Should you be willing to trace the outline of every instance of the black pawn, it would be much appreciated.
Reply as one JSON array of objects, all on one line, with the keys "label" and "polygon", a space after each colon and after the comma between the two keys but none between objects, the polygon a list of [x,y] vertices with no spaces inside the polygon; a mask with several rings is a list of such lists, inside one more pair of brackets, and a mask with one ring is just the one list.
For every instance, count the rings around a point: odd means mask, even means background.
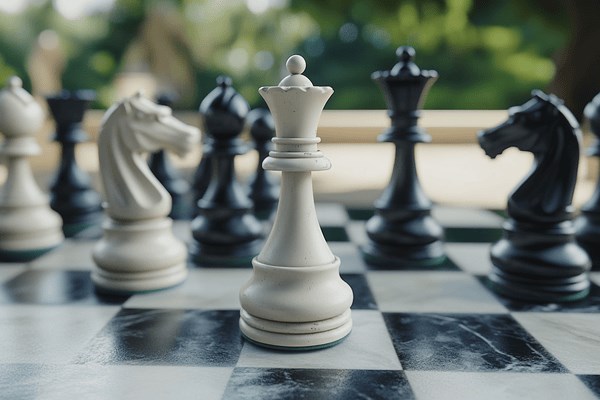
[{"label": "black pawn", "polygon": [[[594,192],[592,196],[582,208],[580,217],[576,221],[576,225],[577,231],[576,235],[578,242],[586,251],[590,257],[592,262],[592,270],[600,270],[600,173],[599,171],[598,181]],[[600,157],[600,93],[587,105],[584,111],[585,117],[589,120],[591,129],[596,138],[593,144],[588,150],[588,155],[592,157]]]},{"label": "black pawn", "polygon": [[271,113],[266,109],[258,108],[251,111],[247,117],[247,123],[250,127],[249,131],[254,143],[254,147],[258,154],[258,162],[256,172],[248,181],[249,197],[253,202],[255,215],[260,219],[266,220],[270,218],[277,206],[278,202],[280,189],[278,180],[275,175],[263,169],[262,164],[265,158],[269,155],[269,151],[273,149],[273,145],[271,140],[275,134],[275,126]]},{"label": "black pawn", "polygon": [[417,125],[421,113],[420,109],[424,96],[437,78],[437,72],[421,70],[412,61],[415,54],[413,47],[401,47],[396,51],[400,61],[389,71],[380,71],[373,73],[372,78],[383,90],[388,107],[388,114],[392,122],[392,126],[377,138],[382,142],[392,142],[395,146],[395,160],[390,182],[378,200],[374,204],[376,213],[367,223],[366,228],[369,239],[368,243],[362,248],[364,259],[371,265],[386,268],[419,267],[441,264],[445,259],[442,243],[443,229],[430,215],[432,204],[422,189],[418,179],[416,170],[414,148],[417,143],[428,142],[432,139],[424,130]]},{"label": "black pawn", "polygon": [[102,214],[101,197],[91,186],[90,176],[78,167],[75,156],[75,145],[88,140],[88,136],[82,128],[83,117],[89,105],[95,98],[95,94],[92,90],[64,91],[46,98],[49,107],[56,124],[56,130],[53,140],[61,145],[60,167],[50,189],[50,206],[63,218],[63,231],[66,237],[72,237],[89,227],[100,224]]},{"label": "black pawn", "polygon": [[501,295],[523,301],[541,303],[568,302],[580,300],[588,294],[590,286],[588,272],[591,262],[585,251],[575,243],[572,198],[576,183],[581,139],[578,124],[574,117],[558,98],[535,90],[532,99],[520,106],[510,108],[508,120],[497,126],[479,133],[479,143],[489,157],[494,158],[508,148],[513,147],[532,153],[534,157],[532,170],[509,196],[507,208],[508,218],[503,227],[503,237],[491,247],[491,259],[493,266],[486,283]]},{"label": "black pawn", "polygon": [[[192,183],[194,201],[196,202],[203,197],[210,183],[213,171],[212,172],[213,160],[213,140],[208,134],[202,134],[201,138],[202,144],[202,155],[201,160],[193,176]],[[200,109],[200,113],[202,114],[202,110]]]},{"label": "black pawn", "polygon": [[[171,162],[168,155],[163,149],[150,155],[148,161],[150,169],[172,198],[172,209],[169,216],[174,219],[186,219],[190,217],[190,201],[188,197],[190,186],[176,171]],[[171,96],[162,94],[157,99],[157,103],[165,106],[172,107],[173,99]]]},{"label": "black pawn", "polygon": [[249,148],[240,137],[244,127],[246,117],[249,111],[248,103],[231,85],[231,79],[226,77],[218,77],[218,87],[208,94],[199,107],[203,118],[204,132],[212,140],[212,177],[204,195],[197,203],[197,215],[191,223],[192,235],[190,246],[191,259],[195,264],[205,266],[251,266],[251,259],[258,253],[262,229],[261,224],[251,212],[252,204],[241,185],[237,182],[234,166],[234,156],[246,153]]}]

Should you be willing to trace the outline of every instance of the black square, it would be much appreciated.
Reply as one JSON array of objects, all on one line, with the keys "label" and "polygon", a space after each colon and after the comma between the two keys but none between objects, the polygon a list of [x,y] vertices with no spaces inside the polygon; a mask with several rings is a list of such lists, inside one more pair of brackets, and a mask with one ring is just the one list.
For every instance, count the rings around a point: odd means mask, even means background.
[{"label": "black square", "polygon": [[364,274],[342,274],[341,277],[352,289],[354,297],[353,303],[351,309],[368,309],[375,310],[377,309],[377,305]]},{"label": "black square", "polygon": [[600,398],[600,375],[579,375],[578,377],[583,381],[590,390],[599,398]]},{"label": "black square", "polygon": [[329,242],[347,242],[350,240],[344,226],[321,226],[321,229],[325,238]]},{"label": "black square", "polygon": [[568,371],[553,356],[509,315],[503,314],[438,314],[384,313],[384,318],[396,351],[404,370],[455,371],[481,372],[486,371],[528,372],[564,372]]},{"label": "black square", "polygon": [[66,270],[29,270],[0,285],[0,303],[51,305],[71,304],[100,305],[122,305],[130,296],[115,296],[96,293],[91,277],[90,271]]},{"label": "black square", "polygon": [[327,369],[287,369],[235,368],[226,388],[224,398],[233,400],[256,399],[260,398],[281,400],[286,399],[336,400],[359,399],[413,399],[414,395],[405,376],[401,371],[379,370],[349,370]]},{"label": "black square", "polygon": [[172,309],[122,309],[92,341],[86,350],[75,360],[79,363],[97,363],[151,365],[234,366],[238,360],[242,345],[238,324],[239,318],[239,311],[212,311]]}]

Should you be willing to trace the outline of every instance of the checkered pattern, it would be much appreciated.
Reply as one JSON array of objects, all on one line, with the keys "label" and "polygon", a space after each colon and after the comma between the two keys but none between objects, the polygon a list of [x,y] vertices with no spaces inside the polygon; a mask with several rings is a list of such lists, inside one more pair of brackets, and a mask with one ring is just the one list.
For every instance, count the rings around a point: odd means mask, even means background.
[{"label": "checkered pattern", "polygon": [[[361,260],[358,247],[366,240],[364,223],[371,211],[344,208],[336,204],[317,204],[321,225],[334,253],[342,259],[341,274],[354,290],[353,331],[343,343],[329,349],[307,352],[284,352],[260,348],[241,339],[238,327],[239,310],[238,290],[251,274],[251,269],[191,268],[189,279],[179,287],[164,291],[128,297],[104,297],[94,292],[90,277],[92,239],[68,240],[63,246],[26,265],[8,264],[0,265],[0,397],[10,399],[118,398],[289,399],[415,398],[420,399],[591,399],[600,397],[600,274],[592,273],[593,289],[588,299],[569,305],[528,305],[500,298],[486,288],[484,278],[491,265],[488,257],[489,243],[500,236],[501,215],[490,211],[436,207],[434,215],[446,229],[448,262],[438,269],[393,271],[369,269]],[[176,234],[189,239],[188,222],[176,222]]]}]

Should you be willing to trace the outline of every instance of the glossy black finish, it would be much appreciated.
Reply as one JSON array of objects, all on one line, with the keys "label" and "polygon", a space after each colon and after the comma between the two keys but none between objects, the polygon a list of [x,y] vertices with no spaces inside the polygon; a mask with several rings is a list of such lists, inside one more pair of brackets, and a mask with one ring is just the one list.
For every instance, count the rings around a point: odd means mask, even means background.
[{"label": "glossy black finish", "polygon": [[[589,294],[585,297],[577,301],[570,302],[550,303],[539,303],[524,302],[501,296],[498,296],[498,299],[508,310],[516,312],[549,312],[556,313],[560,312],[567,313],[600,313],[600,287],[591,281],[590,286]],[[486,282],[486,277],[479,277],[480,281],[485,284]]]},{"label": "glossy black finish", "polygon": [[278,178],[273,172],[264,170],[262,166],[263,161],[269,154],[273,147],[271,139],[275,136],[275,127],[273,119],[268,109],[258,108],[249,112],[247,119],[247,123],[250,128],[249,131],[254,143],[254,147],[258,154],[258,161],[255,174],[248,180],[249,196],[253,202],[255,215],[260,219],[268,220],[276,209],[278,204],[280,188]]},{"label": "glossy black finish", "polygon": [[374,370],[301,369],[253,368],[238,368],[234,369],[223,398],[239,400],[263,398],[268,399],[312,399],[316,400],[377,399],[413,399],[414,395],[406,378],[402,371]]},{"label": "glossy black finish", "polygon": [[66,90],[46,98],[50,111],[56,123],[56,130],[53,140],[61,144],[61,155],[59,169],[50,187],[50,206],[61,215],[63,222],[63,231],[66,237],[70,237],[82,230],[99,223],[102,215],[101,198],[96,191],[92,189],[90,177],[77,165],[75,155],[75,147],[77,143],[87,141],[88,137],[82,128],[83,117],[89,105],[95,98],[95,92],[88,90],[70,91]]},{"label": "glossy black finish", "polygon": [[494,268],[488,278],[488,284],[498,293],[515,299],[541,303],[550,302],[578,301],[589,293],[589,278],[587,273],[591,264],[587,255],[577,244],[574,239],[573,209],[571,205],[578,170],[580,139],[579,127],[574,117],[558,98],[534,90],[531,100],[520,106],[510,108],[508,120],[498,126],[479,133],[479,143],[489,157],[494,158],[510,146],[533,153],[535,160],[532,170],[510,196],[507,210],[509,219],[504,223],[504,237],[492,246],[491,257]]},{"label": "glossy black finish", "polygon": [[396,51],[400,61],[389,71],[380,71],[373,73],[372,77],[383,90],[388,106],[388,114],[392,121],[392,126],[379,136],[378,140],[384,142],[392,142],[396,149],[394,165],[390,182],[379,199],[375,203],[375,215],[368,220],[366,227],[370,241],[362,250],[368,264],[389,268],[437,264],[443,262],[444,256],[442,245],[443,229],[430,215],[432,204],[423,191],[418,179],[415,162],[414,147],[416,143],[430,141],[430,137],[418,124],[422,102],[428,90],[437,78],[437,72],[421,70],[413,61],[415,50],[410,47],[401,47]]},{"label": "glossy black finish", "polygon": [[242,346],[238,325],[239,311],[209,311],[170,309],[122,309],[91,342],[88,346],[77,358],[78,363],[130,364],[141,365],[179,365],[224,367],[233,366],[237,363]]},{"label": "glossy black finish", "polygon": [[405,370],[450,371],[480,372],[484,371],[523,372],[566,372],[565,368],[537,341],[508,314],[423,314],[401,313],[384,313],[384,319],[391,335],[396,352]]},{"label": "glossy black finish", "polygon": [[204,132],[212,141],[212,176],[208,187],[204,195],[197,203],[197,215],[191,224],[193,238],[189,246],[192,262],[197,265],[212,266],[251,266],[250,261],[258,253],[262,231],[261,224],[251,212],[252,203],[237,180],[234,165],[234,156],[247,152],[247,147],[240,137],[249,109],[248,103],[231,85],[231,79],[221,76],[218,80],[218,87],[208,94],[199,108],[204,120]]},{"label": "glossy black finish", "polygon": [[[172,202],[172,209],[168,217],[175,219],[185,219],[189,218],[190,206],[191,201],[188,195],[190,191],[190,186],[186,180],[181,177],[173,166],[167,153],[162,149],[157,152],[150,154],[148,161],[150,169],[171,196]],[[164,94],[157,97],[157,103],[166,106],[171,107],[173,103],[174,97]]]},{"label": "glossy black finish", "polygon": [[[592,196],[581,209],[581,214],[576,221],[576,227],[577,231],[576,235],[578,243],[586,250],[592,261],[592,270],[600,270],[600,172],[595,190]],[[589,157],[600,157],[600,93],[587,105],[584,111],[585,117],[589,120],[592,133],[597,137],[588,150]]]}]

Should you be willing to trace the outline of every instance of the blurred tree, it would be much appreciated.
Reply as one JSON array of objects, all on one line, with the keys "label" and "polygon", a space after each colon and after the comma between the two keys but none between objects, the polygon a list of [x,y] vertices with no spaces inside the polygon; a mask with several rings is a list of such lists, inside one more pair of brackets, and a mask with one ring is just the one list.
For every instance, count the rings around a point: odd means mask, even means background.
[{"label": "blurred tree", "polygon": [[111,10],[90,15],[78,20],[68,20],[56,11],[51,0],[35,0],[23,13],[16,15],[0,14],[0,80],[16,72],[30,85],[25,64],[42,31],[49,30],[57,33],[66,61],[61,83],[67,88],[91,88],[99,91],[98,106],[106,107],[113,99],[114,78],[121,71],[148,71],[159,80],[159,88],[178,92],[180,108],[194,108],[214,86],[217,74],[232,75],[235,87],[255,106],[263,103],[256,91],[259,86],[277,84],[281,77],[285,60],[292,52],[301,52],[308,60],[308,74],[315,84],[333,86],[336,91],[328,106],[334,108],[384,108],[383,96],[369,78],[372,71],[391,68],[395,62],[395,48],[406,43],[417,49],[417,62],[422,68],[438,70],[440,77],[427,98],[427,108],[504,108],[522,102],[533,88],[548,88],[557,93],[578,116],[582,107],[600,88],[600,74],[594,74],[600,55],[594,40],[600,33],[595,1],[538,0],[531,2],[492,0],[325,0],[234,0],[217,2],[206,0],[116,0]]}]

